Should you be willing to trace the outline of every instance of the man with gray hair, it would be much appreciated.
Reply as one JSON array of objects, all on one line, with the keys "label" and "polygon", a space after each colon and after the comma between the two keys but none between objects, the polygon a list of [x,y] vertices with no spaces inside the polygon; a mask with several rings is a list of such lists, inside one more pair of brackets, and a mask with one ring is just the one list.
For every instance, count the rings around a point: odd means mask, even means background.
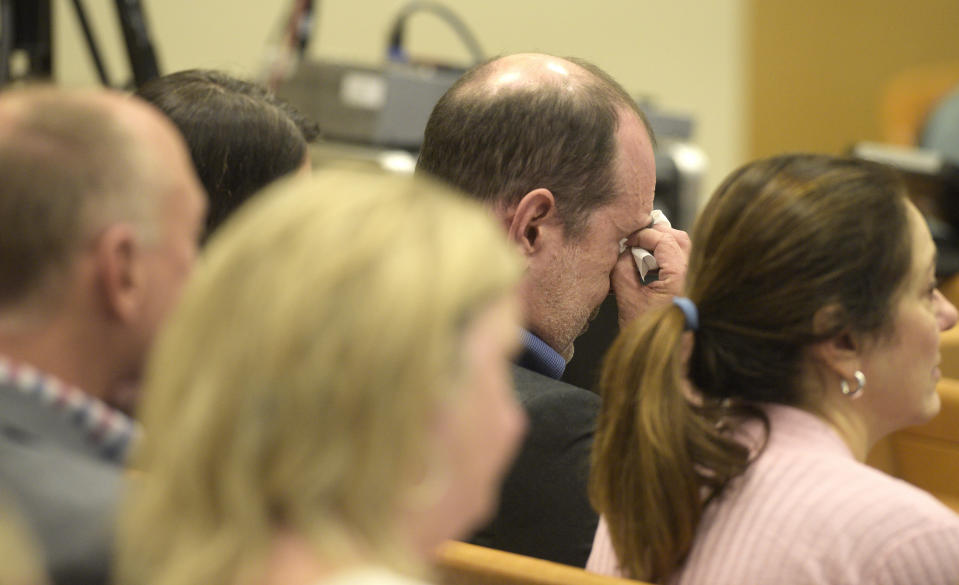
[{"label": "man with gray hair", "polygon": [[[525,351],[514,368],[514,382],[530,419],[529,433],[519,456],[505,482],[497,517],[473,539],[478,544],[584,567],[598,520],[587,498],[589,457],[600,399],[593,393],[558,381],[573,353],[575,339],[584,332],[608,293],[615,293],[621,327],[649,308],[664,304],[682,292],[689,246],[688,236],[663,222],[653,223],[653,198],[656,178],[652,133],[642,112],[628,93],[605,72],[584,61],[539,54],[519,54],[496,59],[470,70],[438,101],[428,122],[417,169],[444,179],[487,204],[526,260],[526,273],[519,287],[529,329],[524,332]],[[629,246],[649,250],[659,265],[659,280],[645,284],[640,281]]]},{"label": "man with gray hair", "polygon": [[194,260],[206,201],[180,134],[160,113],[139,100],[114,93],[31,88],[0,93],[0,279],[0,490],[12,496],[38,540],[54,583],[86,584],[107,582],[114,510],[118,495],[122,461],[135,430],[132,421],[116,407],[130,387],[137,386],[152,337],[177,298]]}]

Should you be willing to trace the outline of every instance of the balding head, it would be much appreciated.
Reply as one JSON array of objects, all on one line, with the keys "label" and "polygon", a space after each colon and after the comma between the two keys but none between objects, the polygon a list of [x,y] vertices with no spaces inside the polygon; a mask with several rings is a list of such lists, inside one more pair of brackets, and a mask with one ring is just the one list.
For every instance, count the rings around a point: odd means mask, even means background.
[{"label": "balding head", "polygon": [[588,87],[601,82],[608,83],[610,92],[621,93],[617,97],[627,105],[632,102],[631,98],[606,74],[594,66],[580,60],[535,53],[521,53],[491,60],[474,68],[463,77],[457,85],[460,90],[486,94],[490,97],[503,93],[531,91],[565,91],[574,94],[583,92]]},{"label": "balding head", "polygon": [[637,116],[649,131],[649,125],[629,94],[605,72],[584,61],[541,54],[527,53],[499,58],[480,65],[467,72],[439,101],[429,119],[417,168],[442,178],[496,208],[510,209],[527,193],[538,188],[550,189],[570,237],[581,233],[591,211],[613,200],[620,190],[613,168],[617,155],[616,132],[624,116]]},{"label": "balding head", "polygon": [[145,104],[116,93],[97,91],[64,91],[51,88],[34,88],[0,93],[0,215],[0,310],[28,301],[32,295],[41,294],[62,277],[76,251],[109,224],[118,221],[129,222],[146,241],[156,238],[158,206],[173,188],[170,161],[189,164],[180,136],[163,117]]}]

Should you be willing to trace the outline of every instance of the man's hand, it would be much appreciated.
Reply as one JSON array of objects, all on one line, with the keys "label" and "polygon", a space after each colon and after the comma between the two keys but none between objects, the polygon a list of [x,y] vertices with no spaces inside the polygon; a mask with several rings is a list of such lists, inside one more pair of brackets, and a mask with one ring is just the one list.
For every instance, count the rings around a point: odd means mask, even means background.
[{"label": "man's hand", "polygon": [[[635,318],[651,308],[671,302],[672,297],[683,293],[691,240],[686,232],[674,229],[663,223],[657,223],[634,234],[627,242],[628,247],[620,256],[611,274],[611,288],[616,297],[619,316],[619,324],[621,329]],[[659,265],[659,279],[646,285],[642,284],[629,247],[641,247],[651,252]]]}]

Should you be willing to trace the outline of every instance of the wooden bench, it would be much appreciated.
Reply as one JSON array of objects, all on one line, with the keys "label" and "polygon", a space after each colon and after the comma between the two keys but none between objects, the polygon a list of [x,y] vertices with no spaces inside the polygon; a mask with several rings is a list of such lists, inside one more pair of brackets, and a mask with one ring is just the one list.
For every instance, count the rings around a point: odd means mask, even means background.
[{"label": "wooden bench", "polygon": [[441,585],[645,585],[640,582],[628,579],[593,574],[579,568],[465,543],[450,541],[440,548],[435,565],[437,576]]}]

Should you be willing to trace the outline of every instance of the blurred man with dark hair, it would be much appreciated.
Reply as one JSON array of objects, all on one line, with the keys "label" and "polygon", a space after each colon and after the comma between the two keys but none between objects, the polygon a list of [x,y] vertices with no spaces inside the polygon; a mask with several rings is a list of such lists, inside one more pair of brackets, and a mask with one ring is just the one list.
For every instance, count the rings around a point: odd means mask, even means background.
[{"label": "blurred man with dark hair", "polygon": [[309,147],[319,136],[318,126],[260,84],[230,76],[220,71],[195,69],[177,72],[153,79],[138,89],[137,95],[156,106],[171,119],[184,136],[198,175],[210,198],[206,233],[210,234],[238,207],[257,191],[278,178],[311,167]]}]

